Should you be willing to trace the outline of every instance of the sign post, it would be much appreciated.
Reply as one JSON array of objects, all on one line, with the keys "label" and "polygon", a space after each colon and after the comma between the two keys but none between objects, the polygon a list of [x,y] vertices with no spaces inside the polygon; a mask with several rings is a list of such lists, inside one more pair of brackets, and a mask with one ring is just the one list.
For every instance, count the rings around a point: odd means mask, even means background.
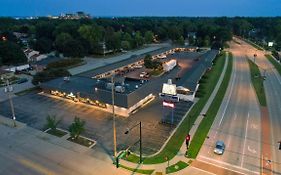
[{"label": "sign post", "polygon": [[186,137],[186,144],[187,150],[189,148],[190,136],[190,135],[189,133]]}]

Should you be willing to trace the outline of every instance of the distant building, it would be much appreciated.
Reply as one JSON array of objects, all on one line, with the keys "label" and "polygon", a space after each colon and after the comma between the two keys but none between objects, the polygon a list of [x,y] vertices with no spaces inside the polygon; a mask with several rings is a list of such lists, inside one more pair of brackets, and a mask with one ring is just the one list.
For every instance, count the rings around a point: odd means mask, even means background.
[{"label": "distant building", "polygon": [[39,61],[48,57],[46,56],[48,55],[42,54],[41,55],[39,51],[36,51],[32,49],[28,49],[24,50],[24,53],[28,59],[28,62],[32,62]]},{"label": "distant building", "polygon": [[75,20],[76,18],[76,20],[81,19],[88,19],[92,17],[90,15],[85,13],[81,11],[76,12],[78,13],[68,13],[64,14],[63,12],[60,16],[49,16],[49,18],[54,19],[59,19],[57,18],[62,19],[71,19]]}]

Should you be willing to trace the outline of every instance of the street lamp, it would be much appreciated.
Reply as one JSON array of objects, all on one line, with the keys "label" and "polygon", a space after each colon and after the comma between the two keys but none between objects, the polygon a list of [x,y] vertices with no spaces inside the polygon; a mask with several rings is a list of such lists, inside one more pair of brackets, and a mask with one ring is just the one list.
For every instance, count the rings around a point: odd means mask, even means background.
[{"label": "street lamp", "polygon": [[141,126],[142,128],[141,120],[139,123],[126,130],[124,134],[129,134],[130,131],[136,127],[139,126],[139,136],[140,150],[140,162],[138,163],[142,163],[142,135]]},{"label": "street lamp", "polygon": [[[15,128],[16,126],[16,119],[15,115],[14,106],[12,101],[11,94],[9,93],[13,92],[13,88],[14,87],[10,86],[9,80],[7,78],[6,81],[6,86],[4,90],[6,94],[7,92],[11,108],[12,114],[13,124]],[[1,77],[2,80],[5,80],[3,79],[5,78]]]}]

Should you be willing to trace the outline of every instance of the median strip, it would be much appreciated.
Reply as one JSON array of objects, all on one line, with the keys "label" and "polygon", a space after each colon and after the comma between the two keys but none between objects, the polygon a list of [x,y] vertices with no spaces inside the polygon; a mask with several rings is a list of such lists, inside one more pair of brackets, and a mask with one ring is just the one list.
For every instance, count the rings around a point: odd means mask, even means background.
[{"label": "median strip", "polygon": [[266,98],[264,89],[263,82],[265,78],[266,77],[262,76],[257,65],[252,61],[249,59],[248,58],[248,62],[250,69],[251,79],[257,96],[260,104],[262,106],[266,106]]}]

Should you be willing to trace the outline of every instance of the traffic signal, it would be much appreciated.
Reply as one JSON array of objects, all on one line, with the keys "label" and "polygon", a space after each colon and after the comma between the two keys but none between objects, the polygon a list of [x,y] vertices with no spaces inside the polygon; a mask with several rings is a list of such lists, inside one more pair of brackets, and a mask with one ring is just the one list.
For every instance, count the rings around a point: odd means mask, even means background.
[{"label": "traffic signal", "polygon": [[281,140],[279,143],[279,150],[281,150]]}]

